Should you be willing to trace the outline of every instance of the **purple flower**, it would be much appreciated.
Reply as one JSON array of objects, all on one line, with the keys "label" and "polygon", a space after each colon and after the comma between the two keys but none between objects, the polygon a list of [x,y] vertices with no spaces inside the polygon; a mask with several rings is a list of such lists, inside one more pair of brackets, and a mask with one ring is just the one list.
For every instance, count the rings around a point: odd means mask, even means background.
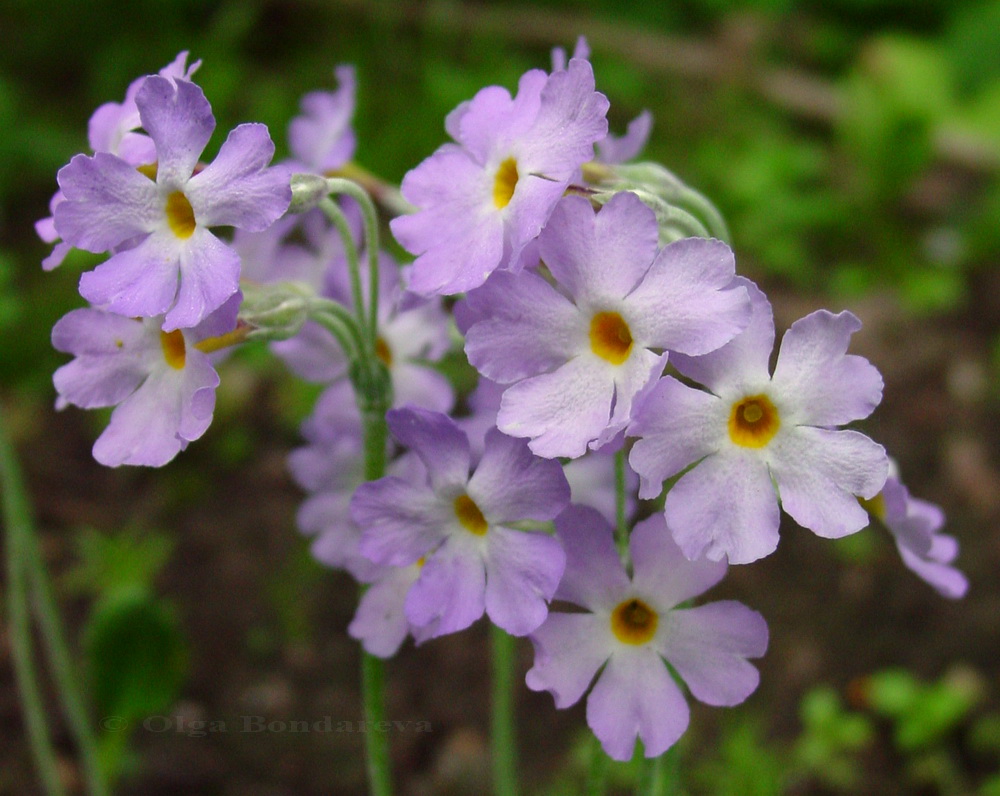
[{"label": "purple flower", "polygon": [[659,756],[682,736],[690,719],[688,706],[664,661],[680,675],[695,698],[714,706],[734,706],[749,697],[759,682],[758,671],[745,659],[763,656],[768,642],[767,626],[760,614],[735,601],[720,601],[692,608],[677,608],[680,603],[698,596],[721,580],[727,570],[725,562],[688,561],[670,537],[660,514],[637,524],[629,539],[634,576],[628,577],[615,550],[611,528],[596,510],[572,506],[556,519],[557,532],[567,553],[566,569],[555,598],[589,609],[589,613],[550,613],[545,623],[532,634],[536,662],[525,678],[529,689],[551,691],[558,709],[577,703],[600,670],[587,702],[587,722],[610,757],[622,761],[631,759],[637,736],[642,740],[647,758]]},{"label": "purple flower", "polygon": [[886,482],[887,461],[884,449],[859,432],[834,428],[868,416],[881,400],[882,378],[865,358],[846,354],[850,337],[861,325],[852,313],[815,312],[795,322],[784,336],[773,375],[767,369],[774,341],[773,316],[764,294],[747,280],[742,280],[750,294],[754,314],[749,327],[728,345],[702,357],[671,356],[671,362],[681,374],[705,386],[706,390],[693,389],[668,376],[658,382],[640,408],[628,434],[639,437],[630,454],[630,464],[641,477],[640,498],[659,496],[664,480],[690,468],[667,493],[664,515],[677,543],[688,557],[728,558],[730,563],[749,563],[771,553],[778,544],[779,508],[775,484],[784,510],[799,524],[826,538],[838,538],[864,528],[868,519],[854,496],[873,498]]},{"label": "purple flower", "polygon": [[336,68],[335,73],[339,86],[338,91],[314,91],[303,96],[300,105],[302,115],[290,121],[288,133],[289,146],[294,158],[310,170],[322,173],[328,173],[339,168],[353,156],[357,141],[351,125],[355,108],[356,77],[354,67],[349,65],[341,65]]},{"label": "purple flower", "polygon": [[367,652],[378,657],[387,658],[395,654],[408,635],[413,635],[417,645],[437,635],[438,622],[432,622],[422,627],[415,627],[408,621],[405,610],[407,596],[419,577],[424,563],[422,559],[404,567],[382,567],[378,578],[374,580],[361,597],[356,613],[348,628],[349,635],[360,641]]},{"label": "purple flower", "polygon": [[555,287],[535,272],[497,273],[479,290],[468,296],[468,312],[481,318],[467,332],[466,349],[470,362],[489,379],[511,385],[504,393],[497,423],[503,433],[529,438],[532,451],[544,457],[580,457],[588,447],[599,448],[623,430],[631,418],[633,400],[647,384],[663,372],[667,350],[695,354],[706,354],[727,342],[746,326],[750,313],[744,287],[734,285],[735,264],[731,250],[722,242],[691,237],[657,249],[658,229],[654,213],[633,194],[618,193],[596,215],[587,200],[570,195],[557,206],[539,240],[541,256],[555,280]]},{"label": "purple flower", "polygon": [[114,253],[109,260],[81,277],[80,293],[93,303],[119,315],[149,317],[164,315],[163,331],[193,327],[237,291],[241,266],[237,253],[208,230],[214,226],[233,226],[253,231],[265,229],[285,211],[291,198],[287,172],[281,168],[268,168],[274,148],[264,124],[243,124],[232,131],[213,162],[195,175],[198,160],[216,124],[201,88],[187,81],[153,76],[147,78],[135,98],[142,124],[156,146],[156,181],[118,156],[100,152],[91,157],[78,155],[57,175],[65,200],[55,208],[55,228],[67,243],[92,252],[106,252],[129,242],[131,247]]},{"label": "purple flower", "polygon": [[968,581],[964,574],[952,565],[958,554],[958,543],[954,537],[939,532],[945,521],[944,512],[937,506],[912,496],[893,472],[887,479],[881,492],[871,500],[862,501],[862,505],[887,528],[893,537],[905,565],[947,599],[963,598],[968,589]]},{"label": "purple flower", "polygon": [[497,268],[517,268],[523,248],[539,234],[549,215],[582,164],[592,158],[594,143],[606,136],[608,99],[595,91],[592,69],[584,59],[571,59],[567,69],[550,75],[534,69],[521,76],[517,95],[512,99],[506,90],[495,85],[483,89],[448,115],[445,127],[457,144],[446,144],[405,176],[401,187],[404,198],[419,209],[417,213],[391,221],[392,232],[405,248],[416,255],[410,289],[423,295],[457,293],[477,287]]},{"label": "purple flower", "polygon": [[199,344],[234,330],[241,296],[237,294],[196,328],[164,332],[160,327],[162,318],[144,319],[128,318],[96,309],[75,309],[59,320],[52,331],[52,344],[57,350],[74,355],[74,360],[55,371],[54,381],[58,394],[57,408],[71,404],[87,409],[114,406],[109,425],[94,444],[94,459],[107,466],[132,465],[163,466],[205,432],[212,420],[218,376],[208,355],[198,348]]},{"label": "purple flower", "polygon": [[492,431],[486,437],[484,454],[470,476],[472,461],[468,439],[450,418],[442,414],[409,408],[389,411],[386,419],[395,438],[420,458],[426,470],[426,481],[388,477],[360,486],[350,506],[353,519],[363,530],[360,552],[378,564],[406,567],[422,558],[426,561],[405,602],[406,621],[418,628],[436,622],[435,636],[456,632],[469,626],[486,612],[491,621],[514,635],[525,635],[542,623],[563,569],[564,555],[557,539],[543,533],[514,530],[509,524],[526,520],[551,521],[568,503],[569,489],[558,462],[533,457],[524,442]]},{"label": "purple flower", "polygon": [[[145,78],[141,77],[131,83],[122,103],[109,102],[99,107],[90,118],[88,128],[88,138],[92,152],[107,152],[118,156],[133,166],[151,165],[156,161],[155,146],[149,136],[135,131],[142,125],[134,98]],[[45,243],[56,243],[54,249],[42,262],[43,269],[49,271],[59,266],[72,246],[59,241],[59,234],[56,230],[53,216],[56,206],[64,200],[63,192],[57,191],[50,203],[50,216],[37,222],[35,226],[37,234]],[[164,78],[189,80],[201,64],[200,60],[187,67],[186,63],[188,54],[185,50],[158,73]]]}]

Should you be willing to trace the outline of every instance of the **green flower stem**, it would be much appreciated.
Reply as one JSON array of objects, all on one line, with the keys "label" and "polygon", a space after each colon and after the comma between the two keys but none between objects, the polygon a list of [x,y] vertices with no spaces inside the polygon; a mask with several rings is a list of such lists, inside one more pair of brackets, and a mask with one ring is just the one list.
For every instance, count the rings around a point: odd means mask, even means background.
[{"label": "green flower stem", "polygon": [[676,743],[659,757],[644,760],[644,766],[639,793],[645,796],[677,796],[681,793],[679,773],[679,764],[680,760],[679,743]]},{"label": "green flower stem", "polygon": [[327,174],[328,177],[343,178],[350,180],[358,184],[392,217],[413,213],[417,210],[402,197],[400,190],[395,186],[378,177],[363,167],[353,162],[348,162],[333,172]]},{"label": "green flower stem", "polygon": [[[369,271],[369,304],[368,327],[373,352],[378,330],[379,261],[379,232],[377,211],[368,192],[358,184],[350,180],[339,178],[328,178],[327,183],[329,191],[333,194],[343,194],[351,197],[360,205],[364,222],[365,242]],[[360,320],[365,317],[359,314]]]},{"label": "green flower stem", "polygon": [[337,229],[343,244],[349,268],[351,290],[356,319],[363,324],[366,317],[364,299],[360,276],[360,270],[358,250],[345,214],[338,204],[329,197],[324,197],[319,204],[320,208]]},{"label": "green flower stem", "polygon": [[615,453],[614,465],[615,473],[615,510],[616,514],[615,539],[619,555],[623,562],[628,561],[628,554],[629,530],[626,513],[625,489],[626,485],[625,473],[626,461],[626,449],[622,448]]},{"label": "green flower stem", "polygon": [[29,539],[28,561],[33,582],[34,610],[63,709],[77,746],[84,781],[90,796],[105,796],[110,791],[99,761],[98,748],[89,713],[75,669],[37,537],[30,534]]},{"label": "green flower stem", "polygon": [[515,732],[514,687],[516,672],[516,640],[501,628],[491,624],[491,637],[493,664],[491,725],[491,744],[494,791],[495,796],[517,796],[517,756]]},{"label": "green flower stem", "polygon": [[358,359],[365,348],[365,340],[356,318],[338,302],[320,297],[314,297],[309,300],[309,317],[326,328],[336,339],[349,362]]},{"label": "green flower stem", "polygon": [[[383,477],[386,464],[386,447],[388,432],[385,414],[391,402],[388,375],[381,363],[375,358],[359,362],[362,372],[368,371],[370,375],[354,380],[357,400],[362,414],[364,435],[364,473],[366,481]],[[362,693],[364,716],[369,728],[385,720],[384,661],[362,650]],[[365,734],[367,765],[370,792],[371,796],[391,796],[392,788],[388,733],[368,730]]]},{"label": "green flower stem", "polygon": [[0,416],[0,483],[2,483],[4,524],[6,528],[6,542],[8,585],[7,603],[14,667],[31,749],[45,792],[51,796],[64,796],[65,790],[59,777],[57,763],[51,742],[44,703],[32,659],[32,639],[28,606],[28,590],[27,572],[29,540],[34,531],[27,498],[13,448],[5,433],[5,424]]}]

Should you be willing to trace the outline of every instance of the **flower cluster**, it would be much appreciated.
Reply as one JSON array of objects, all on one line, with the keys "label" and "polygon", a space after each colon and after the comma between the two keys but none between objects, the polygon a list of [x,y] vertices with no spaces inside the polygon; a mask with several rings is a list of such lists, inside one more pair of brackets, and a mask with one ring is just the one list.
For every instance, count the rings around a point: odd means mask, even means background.
[{"label": "flower cluster", "polygon": [[[414,211],[389,220],[393,234],[416,259],[404,268],[377,246],[371,203],[316,197],[288,216],[291,170],[313,172],[310,184],[330,188],[353,167],[354,70],[338,68],[339,90],[311,92],[288,129],[292,162],[269,167],[274,147],[261,124],[237,126],[209,166],[198,163],[215,122],[183,54],[162,72],[133,83],[123,104],[99,108],[91,124],[93,155],[79,155],[58,173],[60,190],[38,232],[58,244],[48,268],[71,246],[111,255],[79,284],[92,308],[71,311],[52,332],[55,347],[76,357],[55,374],[59,405],[117,406],[93,453],[104,464],[162,465],[208,428],[218,381],[212,353],[248,335],[243,293],[264,290],[268,315],[284,330],[271,348],[295,375],[324,386],[289,466],[307,496],[297,517],[316,558],[367,585],[348,631],[374,656],[391,657],[410,635],[419,643],[465,629],[482,617],[535,645],[528,687],[551,692],[560,709],[587,697],[587,721],[609,756],[628,760],[638,738],[649,757],[674,745],[688,724],[688,706],[670,666],[697,700],[723,707],[743,702],[755,689],[769,631],[760,614],[733,600],[691,604],[725,576],[728,565],[749,564],[775,551],[782,512],[820,537],[837,538],[862,530],[873,516],[891,532],[907,565],[949,598],[965,594],[954,538],[941,534],[942,512],[910,495],[893,474],[884,448],[849,425],[869,417],[881,400],[883,380],[868,360],[847,351],[860,322],[851,312],[816,311],[790,325],[771,368],[775,329],[771,305],[757,285],[736,273],[736,259],[708,202],[656,164],[621,166],[640,151],[652,126],[649,114],[638,116],[621,139],[608,134],[607,107],[581,41],[572,58],[557,50],[551,72],[530,70],[514,94],[491,85],[454,110],[444,124],[452,139],[405,176],[395,208],[409,203]],[[463,396],[439,364],[463,356],[480,377],[475,391]],[[217,225],[237,228],[232,244],[215,236]],[[554,600],[576,609],[549,611]]]}]

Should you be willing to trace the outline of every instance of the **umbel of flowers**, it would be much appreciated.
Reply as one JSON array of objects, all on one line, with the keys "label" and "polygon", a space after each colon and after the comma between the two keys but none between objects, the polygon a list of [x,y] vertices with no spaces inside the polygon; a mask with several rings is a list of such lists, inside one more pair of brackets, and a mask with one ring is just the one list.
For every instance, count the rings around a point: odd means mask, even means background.
[{"label": "umbel of flowers", "polygon": [[[71,311],[53,330],[53,346],[75,357],[55,374],[58,406],[115,407],[93,453],[104,464],[164,465],[209,428],[224,349],[264,339],[296,376],[325,385],[289,466],[307,496],[296,519],[319,561],[348,571],[366,586],[349,630],[371,656],[392,657],[410,635],[419,643],[463,630],[483,616],[509,634],[531,638],[536,654],[526,685],[551,692],[559,709],[587,697],[587,722],[611,758],[629,759],[638,739],[649,758],[662,754],[686,731],[689,695],[710,705],[736,705],[754,692],[769,633],[762,615],[735,601],[696,602],[731,565],[749,564],[776,550],[781,511],[822,538],[843,537],[875,521],[891,532],[906,565],[949,598],[966,592],[939,508],[909,496],[880,445],[848,425],[866,418],[880,402],[883,384],[875,367],[847,349],[861,322],[849,312],[813,311],[784,332],[772,371],[775,326],[768,298],[737,270],[723,222],[709,202],[657,164],[621,165],[641,152],[652,120],[643,113],[620,139],[607,132],[608,99],[597,91],[585,44],[570,58],[556,50],[552,69],[524,73],[514,93],[487,86],[446,117],[449,141],[406,175],[398,192],[353,164],[355,83],[350,67],[338,67],[339,90],[310,92],[288,130],[292,160],[271,166],[274,147],[264,125],[235,127],[209,165],[199,161],[216,123],[185,57],[130,86],[123,102],[102,106],[91,119],[91,149],[60,170],[52,217],[38,223],[39,234],[58,245],[44,265],[55,268],[71,246],[109,255],[79,282],[88,307]],[[481,377],[474,394],[459,397],[434,363],[459,346]],[[379,250],[375,199],[397,239],[416,259],[403,267]],[[212,231],[219,226],[236,229],[229,240]]]}]

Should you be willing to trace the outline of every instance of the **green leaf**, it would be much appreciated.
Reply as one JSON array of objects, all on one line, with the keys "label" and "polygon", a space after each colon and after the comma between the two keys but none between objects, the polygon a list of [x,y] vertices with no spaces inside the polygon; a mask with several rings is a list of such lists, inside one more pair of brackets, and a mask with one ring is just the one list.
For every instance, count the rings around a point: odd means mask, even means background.
[{"label": "green leaf", "polygon": [[102,715],[131,721],[140,717],[166,710],[175,699],[187,671],[187,648],[175,615],[163,601],[141,587],[130,587],[114,591],[96,604],[84,633],[84,650],[93,698]]}]

